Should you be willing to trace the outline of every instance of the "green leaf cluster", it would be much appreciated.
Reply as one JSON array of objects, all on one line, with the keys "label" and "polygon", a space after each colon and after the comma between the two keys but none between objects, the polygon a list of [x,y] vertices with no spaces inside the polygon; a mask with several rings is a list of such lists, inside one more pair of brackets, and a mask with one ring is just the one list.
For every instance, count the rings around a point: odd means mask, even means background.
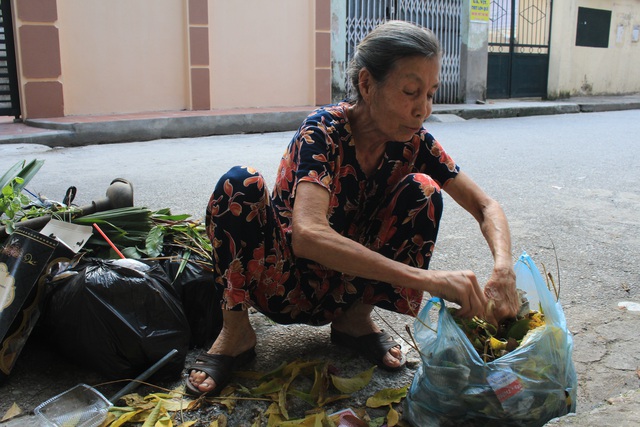
[{"label": "green leaf cluster", "polygon": [[24,188],[43,165],[44,161],[40,160],[33,160],[28,163],[24,161],[17,163],[6,172],[0,179],[0,224],[6,227],[8,233],[12,232],[15,228],[16,223],[28,216],[30,212],[24,207],[32,201],[25,195],[21,193]]},{"label": "green leaf cluster", "polygon": [[[175,215],[167,208],[156,211],[152,211],[144,207],[128,207],[96,212],[85,216],[80,208],[55,204],[47,206],[38,202],[33,202],[23,191],[28,182],[32,179],[44,164],[43,160],[19,161],[0,178],[0,226],[4,226],[7,235],[11,234],[20,222],[28,219],[49,216],[75,224],[91,226],[95,224],[100,228],[125,257],[135,259],[153,259],[177,256],[181,258],[180,274],[188,262],[197,262],[210,267],[212,247],[202,222],[193,220],[186,214]],[[83,253],[99,258],[115,258],[119,256],[101,235],[95,232],[83,249]]]}]

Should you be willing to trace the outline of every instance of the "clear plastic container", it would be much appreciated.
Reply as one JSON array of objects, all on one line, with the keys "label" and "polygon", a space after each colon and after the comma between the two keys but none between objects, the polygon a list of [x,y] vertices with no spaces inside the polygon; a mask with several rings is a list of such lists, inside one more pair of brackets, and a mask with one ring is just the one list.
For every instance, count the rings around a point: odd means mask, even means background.
[{"label": "clear plastic container", "polygon": [[106,418],[109,407],[112,406],[111,402],[105,398],[102,394],[93,388],[85,384],[80,384],[44,402],[34,409],[34,413],[45,423],[44,425],[60,427],[98,427]]}]

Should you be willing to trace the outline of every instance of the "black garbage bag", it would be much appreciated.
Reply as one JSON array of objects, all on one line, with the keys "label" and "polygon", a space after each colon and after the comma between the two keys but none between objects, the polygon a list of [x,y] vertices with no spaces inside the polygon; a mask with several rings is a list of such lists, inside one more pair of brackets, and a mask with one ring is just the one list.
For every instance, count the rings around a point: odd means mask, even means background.
[{"label": "black garbage bag", "polygon": [[168,277],[162,267],[156,263],[128,259],[112,260],[90,258],[81,260],[75,265],[62,265],[49,280],[46,301],[40,323],[41,332],[59,352],[75,362],[99,371],[111,379],[131,378],[136,376],[173,349],[178,349],[178,354],[157,375],[174,375],[182,372],[189,345],[190,329],[179,299],[173,292]]},{"label": "black garbage bag", "polygon": [[208,349],[217,337],[222,327],[222,311],[221,307],[222,291],[221,286],[216,286],[212,263],[204,258],[193,254],[188,257],[188,261],[184,261],[182,253],[177,253],[162,260],[161,264],[169,277],[173,288],[180,297],[183,309],[188,320],[191,331],[190,347]]}]

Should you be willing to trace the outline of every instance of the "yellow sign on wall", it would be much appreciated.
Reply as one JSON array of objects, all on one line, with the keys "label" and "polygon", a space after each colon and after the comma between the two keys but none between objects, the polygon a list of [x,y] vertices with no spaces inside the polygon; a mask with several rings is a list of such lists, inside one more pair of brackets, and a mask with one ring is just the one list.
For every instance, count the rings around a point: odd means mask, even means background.
[{"label": "yellow sign on wall", "polygon": [[470,0],[470,21],[478,21],[485,22],[489,21],[490,11],[490,0]]}]

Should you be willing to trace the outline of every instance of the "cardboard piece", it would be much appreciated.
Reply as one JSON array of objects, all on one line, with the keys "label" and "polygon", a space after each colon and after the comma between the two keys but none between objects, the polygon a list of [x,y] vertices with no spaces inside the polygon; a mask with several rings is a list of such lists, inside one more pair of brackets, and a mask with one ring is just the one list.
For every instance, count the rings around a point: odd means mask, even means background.
[{"label": "cardboard piece", "polygon": [[90,238],[93,232],[92,227],[65,222],[58,220],[52,218],[39,233],[57,240],[62,243],[75,253],[78,253]]},{"label": "cardboard piece", "polygon": [[51,267],[61,261],[69,260],[74,253],[54,239],[27,228],[22,227],[15,230],[7,239],[4,246],[0,250],[0,382],[8,377],[39,316],[44,295],[44,279]]}]

